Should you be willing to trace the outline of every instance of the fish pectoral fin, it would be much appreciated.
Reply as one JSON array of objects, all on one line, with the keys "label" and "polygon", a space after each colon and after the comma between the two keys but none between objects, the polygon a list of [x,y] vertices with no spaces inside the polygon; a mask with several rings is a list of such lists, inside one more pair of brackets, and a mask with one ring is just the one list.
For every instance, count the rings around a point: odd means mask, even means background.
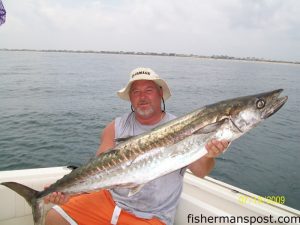
[{"label": "fish pectoral fin", "polygon": [[224,118],[226,119],[223,119],[214,123],[210,124],[207,125],[194,132],[193,134],[206,134],[214,132],[221,127],[224,123],[228,121],[228,118]]},{"label": "fish pectoral fin", "polygon": [[144,184],[140,184],[142,185],[138,185],[130,189],[129,194],[128,192],[128,197],[130,197],[138,193],[144,186]]}]

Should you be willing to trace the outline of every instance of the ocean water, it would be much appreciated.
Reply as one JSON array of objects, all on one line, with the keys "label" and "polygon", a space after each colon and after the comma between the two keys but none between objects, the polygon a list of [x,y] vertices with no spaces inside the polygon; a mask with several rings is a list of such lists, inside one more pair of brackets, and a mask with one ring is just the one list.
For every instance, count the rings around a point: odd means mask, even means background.
[{"label": "ocean water", "polygon": [[6,170],[71,165],[80,165],[88,161],[95,153],[99,145],[99,137],[105,125],[116,117],[130,110],[129,103],[118,98],[116,92],[127,83],[129,71],[140,66],[151,67],[168,82],[173,94],[170,100],[166,101],[166,110],[179,116],[207,104],[230,98],[283,88],[284,94],[290,96],[287,104],[276,114],[241,138],[233,142],[229,150],[218,158],[215,168],[210,176],[262,196],[285,196],[285,205],[300,209],[300,92],[300,66],[291,64],[276,64],[174,57],[76,53],[15,52],[0,51],[0,170]]}]

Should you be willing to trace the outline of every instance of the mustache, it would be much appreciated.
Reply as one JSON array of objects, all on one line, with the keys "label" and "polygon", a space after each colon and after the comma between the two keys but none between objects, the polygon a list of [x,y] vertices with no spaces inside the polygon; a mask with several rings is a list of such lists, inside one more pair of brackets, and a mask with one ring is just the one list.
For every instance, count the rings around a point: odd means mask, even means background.
[{"label": "mustache", "polygon": [[148,100],[141,100],[137,103],[139,104],[137,105],[144,104],[152,103]]}]

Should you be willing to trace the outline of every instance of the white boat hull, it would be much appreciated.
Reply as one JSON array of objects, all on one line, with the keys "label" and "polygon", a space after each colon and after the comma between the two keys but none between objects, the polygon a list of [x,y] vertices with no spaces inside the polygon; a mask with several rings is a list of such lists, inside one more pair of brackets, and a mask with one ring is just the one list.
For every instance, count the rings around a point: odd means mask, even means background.
[{"label": "white boat hull", "polygon": [[[184,179],[184,187],[177,213],[175,221],[175,225],[199,224],[200,217],[212,218],[217,216],[226,216],[230,218],[240,216],[267,216],[272,215],[275,220],[280,216],[295,217],[300,216],[300,211],[274,202],[271,202],[256,195],[246,191],[208,177],[200,179],[187,172]],[[20,196],[6,187],[0,185],[0,225],[33,225],[31,210],[26,201]],[[31,187],[37,190],[42,190],[45,185],[53,183],[71,170],[64,167],[55,167],[53,168],[32,169],[9,171],[0,171],[0,182],[13,181],[21,183]],[[298,219],[296,224],[300,224]],[[239,223],[229,223],[232,224],[241,224]]]}]

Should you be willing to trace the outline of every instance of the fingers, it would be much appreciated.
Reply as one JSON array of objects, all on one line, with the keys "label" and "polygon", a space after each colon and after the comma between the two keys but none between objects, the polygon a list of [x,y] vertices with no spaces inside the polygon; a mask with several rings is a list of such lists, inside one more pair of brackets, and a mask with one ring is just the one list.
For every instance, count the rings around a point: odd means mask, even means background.
[{"label": "fingers", "polygon": [[219,141],[215,141],[219,143],[217,144],[220,151],[221,149],[222,153],[225,149],[226,150],[229,145],[229,142],[226,140],[223,140]]},{"label": "fingers", "polygon": [[[60,192],[54,192],[44,197],[44,203],[46,204],[51,203],[59,205],[62,204],[66,203],[70,198],[70,196],[68,195],[66,195]],[[46,189],[51,185],[47,185],[43,188]]]},{"label": "fingers", "polygon": [[66,203],[69,199],[69,196],[62,194],[64,193],[58,192],[54,192],[50,194],[44,198],[44,201],[46,204],[51,203],[59,205],[62,204]]},{"label": "fingers", "polygon": [[226,140],[222,140],[220,141],[216,140],[212,140],[208,142],[205,147],[206,147],[207,151],[208,151],[207,156],[211,158],[213,158],[217,157],[225,151],[229,144],[230,143]]}]

